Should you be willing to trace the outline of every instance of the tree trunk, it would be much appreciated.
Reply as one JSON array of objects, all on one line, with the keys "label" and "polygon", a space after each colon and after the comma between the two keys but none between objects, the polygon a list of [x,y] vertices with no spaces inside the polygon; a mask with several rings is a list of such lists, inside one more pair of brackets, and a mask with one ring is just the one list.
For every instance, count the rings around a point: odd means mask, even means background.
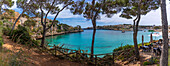
[{"label": "tree trunk", "polygon": [[40,47],[44,47],[45,41],[46,29],[45,25],[43,28],[43,30],[42,39]]},{"label": "tree trunk", "polygon": [[134,32],[133,34],[133,38],[135,50],[135,55],[137,59],[138,61],[140,57],[139,58],[139,53],[137,40],[137,32]]},{"label": "tree trunk", "polygon": [[134,42],[135,52],[136,60],[139,60],[140,58],[139,50],[138,49],[137,36],[139,24],[141,17],[141,8],[140,10],[141,4],[141,0],[140,0],[138,4],[138,12],[137,17],[134,21],[133,31],[134,33],[133,34],[133,38]]},{"label": "tree trunk", "polygon": [[14,29],[16,24],[22,15],[25,11],[23,11],[16,20],[14,24],[13,25],[12,30],[11,28],[10,35],[11,35]]},{"label": "tree trunk", "polygon": [[96,25],[95,21],[91,22],[93,23],[93,35],[92,40],[91,51],[91,55],[92,53],[91,58],[92,59],[93,58],[94,50],[94,44],[96,31]]},{"label": "tree trunk", "polygon": [[142,46],[144,46],[144,36],[142,34]]},{"label": "tree trunk", "polygon": [[162,32],[163,36],[162,34],[163,40],[163,47],[161,56],[160,61],[160,66],[168,66],[168,23],[167,19],[166,6],[166,0],[161,0],[161,12],[162,26]]}]

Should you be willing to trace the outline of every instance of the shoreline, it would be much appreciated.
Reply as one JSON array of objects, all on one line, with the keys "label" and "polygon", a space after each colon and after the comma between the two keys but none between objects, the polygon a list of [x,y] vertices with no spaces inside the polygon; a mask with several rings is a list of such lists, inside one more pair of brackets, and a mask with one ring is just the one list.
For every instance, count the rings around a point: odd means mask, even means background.
[{"label": "shoreline", "polygon": [[[47,33],[45,37],[56,36],[57,35],[61,35],[71,33],[77,33],[85,31],[83,30],[76,30],[72,31],[60,32],[53,33],[53,35],[51,33]],[[35,36],[36,40],[38,40],[42,39],[42,35],[37,36],[36,37]]]},{"label": "shoreline", "polygon": [[[108,29],[95,29],[98,30],[109,30],[118,31],[122,31],[122,30],[118,30]],[[85,30],[94,30],[92,29],[82,29]],[[131,30],[123,30],[124,31],[133,31]]]}]

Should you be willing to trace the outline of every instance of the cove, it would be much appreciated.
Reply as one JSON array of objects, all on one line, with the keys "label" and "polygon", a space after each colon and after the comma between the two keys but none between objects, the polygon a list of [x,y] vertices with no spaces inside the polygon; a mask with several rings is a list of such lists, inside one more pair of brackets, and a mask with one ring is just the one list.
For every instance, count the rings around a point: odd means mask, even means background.
[{"label": "cove", "polygon": [[[94,54],[100,54],[113,52],[113,48],[114,49],[121,46],[122,43],[122,46],[129,44],[129,45],[133,45],[133,32],[131,31],[127,31],[124,33],[120,32],[122,31],[106,30],[97,30],[96,32],[94,48]],[[92,40],[92,36],[93,30],[84,30],[84,32],[76,33],[72,33],[61,35],[57,35],[52,37],[52,36],[46,38],[46,42],[50,45],[53,46],[54,44],[57,45],[63,45],[64,43],[64,48],[73,49],[79,50],[78,49],[84,50],[88,50],[88,53],[90,53],[91,44]],[[151,32],[149,32],[139,31],[138,34],[138,38],[137,36],[138,42],[138,43],[142,43],[142,35],[144,35],[144,42],[149,42],[150,40],[150,36]],[[163,39],[162,38],[161,34],[160,36],[153,36],[153,40]],[[153,32],[156,33],[160,33],[158,32]]]}]

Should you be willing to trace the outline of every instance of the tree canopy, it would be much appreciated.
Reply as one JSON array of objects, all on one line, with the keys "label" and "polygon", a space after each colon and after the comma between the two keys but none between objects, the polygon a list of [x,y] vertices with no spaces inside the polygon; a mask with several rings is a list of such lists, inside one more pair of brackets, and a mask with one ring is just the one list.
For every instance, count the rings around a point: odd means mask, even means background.
[{"label": "tree canopy", "polygon": [[6,7],[12,7],[14,3],[14,1],[10,0],[0,0],[0,12],[1,14],[3,9],[2,6],[3,5]]},{"label": "tree canopy", "polygon": [[[128,5],[123,5],[125,6],[122,10],[122,12],[120,16],[120,17],[128,19],[132,19],[133,17],[137,16],[138,12],[138,7],[139,0],[135,0],[129,1],[125,0],[127,4]],[[140,7],[140,11],[141,15],[145,15],[152,10],[155,10],[159,8],[160,6],[160,0],[141,0],[140,6],[139,7]],[[123,4],[122,2],[121,4]]]}]

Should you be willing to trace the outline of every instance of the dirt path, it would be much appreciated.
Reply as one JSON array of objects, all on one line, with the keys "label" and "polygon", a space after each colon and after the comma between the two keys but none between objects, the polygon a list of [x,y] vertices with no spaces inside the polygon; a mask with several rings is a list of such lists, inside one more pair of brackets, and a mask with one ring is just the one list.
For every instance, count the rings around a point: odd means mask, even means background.
[{"label": "dirt path", "polygon": [[[140,49],[140,61],[138,61],[134,63],[130,63],[127,65],[124,66],[143,66],[143,62],[148,60],[151,59],[152,56],[152,52],[142,52]],[[154,65],[146,65],[149,66],[157,66],[157,64],[152,64]],[[159,56],[155,56],[153,57],[157,57]]]},{"label": "dirt path", "polygon": [[3,36],[4,40],[5,45],[4,43],[3,48],[7,49],[15,53],[16,52],[23,51],[23,55],[24,55],[28,56],[26,58],[28,61],[28,66],[86,66],[88,65],[84,65],[80,63],[73,62],[66,60],[58,59],[58,58],[48,54],[49,53],[43,53],[38,51],[37,49],[33,48],[30,49],[23,45],[17,44],[13,42],[5,36]]}]

